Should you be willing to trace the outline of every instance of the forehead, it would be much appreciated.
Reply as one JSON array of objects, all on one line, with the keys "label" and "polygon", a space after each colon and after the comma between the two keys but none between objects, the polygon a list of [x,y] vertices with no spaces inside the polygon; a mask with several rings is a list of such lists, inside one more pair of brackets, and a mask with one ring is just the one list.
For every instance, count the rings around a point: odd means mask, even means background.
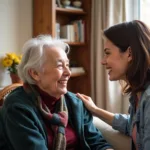
[{"label": "forehead", "polygon": [[59,47],[49,47],[51,48],[47,47],[45,50],[45,55],[47,59],[48,57],[48,60],[56,61],[57,60],[62,60],[67,61],[68,59],[66,52],[61,48]]},{"label": "forehead", "polygon": [[104,42],[104,49],[107,49],[118,48],[117,46],[112,43],[109,39],[105,39]]}]

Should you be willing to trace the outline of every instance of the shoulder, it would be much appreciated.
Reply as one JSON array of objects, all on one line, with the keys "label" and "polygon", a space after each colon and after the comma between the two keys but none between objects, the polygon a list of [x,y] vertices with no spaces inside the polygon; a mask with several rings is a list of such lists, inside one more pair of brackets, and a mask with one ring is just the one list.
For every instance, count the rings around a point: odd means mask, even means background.
[{"label": "shoulder", "polygon": [[1,112],[2,115],[4,120],[6,121],[7,120],[10,118],[12,119],[10,120],[15,120],[19,122],[19,120],[24,122],[28,120],[30,122],[34,121],[38,121],[39,122],[38,120],[40,116],[40,115],[36,106],[32,101],[32,96],[28,95],[24,90],[22,87],[20,87],[16,89],[7,96],[5,101],[2,107]]},{"label": "shoulder", "polygon": [[68,91],[65,95],[65,99],[68,106],[69,107],[76,109],[82,109],[82,110],[86,108],[84,106],[82,100],[79,99],[76,95],[77,94]]},{"label": "shoulder", "polygon": [[82,102],[76,95],[76,94],[69,91],[65,94],[65,98],[70,99],[73,103],[77,103],[80,104],[78,103],[82,104]]},{"label": "shoulder", "polygon": [[149,95],[150,95],[150,85],[149,83],[146,87],[144,92],[142,93]]},{"label": "shoulder", "polygon": [[70,111],[72,112],[73,110],[76,115],[76,113],[83,114],[86,116],[91,116],[91,114],[84,105],[82,101],[83,100],[81,100],[76,96],[77,95],[71,92],[67,92],[65,95],[65,99],[67,104],[68,109],[72,109]]},{"label": "shoulder", "polygon": [[34,104],[33,103],[32,97],[25,92],[23,88],[24,87],[19,87],[17,88],[10,93],[6,98],[5,100],[2,108],[4,109],[2,110],[7,110],[11,108],[12,109],[17,107],[17,108],[21,107],[19,108],[28,109],[33,109]]},{"label": "shoulder", "polygon": [[143,101],[147,99],[148,98],[150,98],[150,85],[148,85],[144,91],[142,93],[141,98]]},{"label": "shoulder", "polygon": [[141,96],[140,105],[143,109],[144,108],[147,106],[150,107],[150,85],[148,85],[145,90],[146,91],[143,91]]}]

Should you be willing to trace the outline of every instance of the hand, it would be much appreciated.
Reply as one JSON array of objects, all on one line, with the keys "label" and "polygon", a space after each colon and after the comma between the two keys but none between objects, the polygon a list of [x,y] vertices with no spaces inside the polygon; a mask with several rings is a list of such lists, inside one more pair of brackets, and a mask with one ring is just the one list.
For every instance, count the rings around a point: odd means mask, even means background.
[{"label": "hand", "polygon": [[91,97],[87,96],[83,94],[77,93],[76,96],[82,100],[87,109],[93,113],[94,113],[97,108],[97,107],[92,100]]}]

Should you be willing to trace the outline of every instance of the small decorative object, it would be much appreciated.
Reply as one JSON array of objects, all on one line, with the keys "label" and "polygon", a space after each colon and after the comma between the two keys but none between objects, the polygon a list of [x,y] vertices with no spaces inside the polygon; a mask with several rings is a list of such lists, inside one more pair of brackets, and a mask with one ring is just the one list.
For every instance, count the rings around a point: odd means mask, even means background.
[{"label": "small decorative object", "polygon": [[74,7],[80,8],[82,4],[82,2],[78,0],[74,0],[76,1],[72,1],[74,2],[72,3]]},{"label": "small decorative object", "polygon": [[6,55],[2,60],[2,65],[7,68],[8,72],[9,71],[12,82],[13,83],[20,83],[21,81],[17,74],[17,65],[20,63],[21,59],[21,55],[17,55],[14,53],[7,53]]},{"label": "small decorative object", "polygon": [[62,7],[60,0],[56,0],[56,5],[57,3],[58,7]]},{"label": "small decorative object", "polygon": [[64,7],[67,6],[68,6],[72,3],[71,2],[70,0],[62,0],[62,3]]}]

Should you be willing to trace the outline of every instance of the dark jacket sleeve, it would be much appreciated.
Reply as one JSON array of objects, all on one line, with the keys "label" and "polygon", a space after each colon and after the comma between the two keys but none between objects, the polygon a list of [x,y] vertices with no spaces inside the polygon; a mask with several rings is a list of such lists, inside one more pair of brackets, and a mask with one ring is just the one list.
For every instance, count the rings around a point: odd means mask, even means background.
[{"label": "dark jacket sleeve", "polygon": [[84,133],[85,139],[87,142],[89,146],[92,150],[105,150],[109,148],[112,148],[103,137],[99,130],[94,126],[93,122],[93,118],[90,112],[85,109],[87,108],[83,107],[84,113]]},{"label": "dark jacket sleeve", "polygon": [[81,149],[88,150],[105,150],[109,148],[112,148],[103,137],[100,131],[94,126],[93,121],[93,117],[91,113],[85,108],[82,101],[76,97],[76,95],[70,92],[69,92],[66,94],[67,108],[68,106],[69,116],[75,129],[78,134],[80,141]]},{"label": "dark jacket sleeve", "polygon": [[6,108],[2,108],[5,110],[3,114],[3,120],[5,129],[9,142],[9,143],[13,148],[15,150],[47,150],[46,141],[44,138],[43,134],[42,136],[43,131],[40,131],[40,124],[39,119],[36,119],[36,114],[27,107],[21,104],[12,104]]}]

